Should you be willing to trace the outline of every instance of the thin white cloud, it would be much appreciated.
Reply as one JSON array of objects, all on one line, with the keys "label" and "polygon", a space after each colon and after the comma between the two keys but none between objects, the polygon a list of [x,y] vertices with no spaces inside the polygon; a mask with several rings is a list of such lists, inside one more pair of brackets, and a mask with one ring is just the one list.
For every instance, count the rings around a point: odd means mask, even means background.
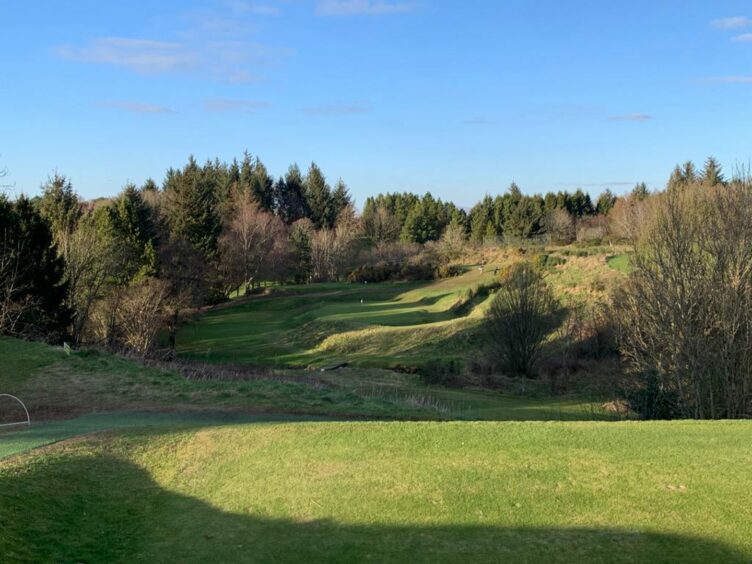
[{"label": "thin white cloud", "polygon": [[132,113],[147,114],[167,114],[176,113],[171,109],[163,106],[147,103],[131,101],[124,101],[107,101],[97,104],[101,107],[116,109]]},{"label": "thin white cloud", "polygon": [[75,63],[117,66],[141,74],[164,74],[173,73],[191,74],[232,83],[248,82],[258,79],[257,73],[259,68],[269,65],[290,54],[292,50],[262,44],[255,40],[257,29],[253,15],[262,13],[271,15],[274,10],[271,2],[260,4],[238,0],[232,0],[234,4],[222,3],[219,9],[194,10],[174,15],[174,19],[183,27],[173,31],[168,38],[118,37],[94,37],[83,43],[58,46],[53,52],[61,59]]},{"label": "thin white cloud", "polygon": [[494,121],[484,117],[478,116],[463,120],[460,124],[467,125],[490,125],[495,123]]},{"label": "thin white cloud", "polygon": [[64,45],[57,48],[56,52],[59,57],[68,61],[87,63],[107,64],[124,67],[137,72],[146,73],[158,73],[186,69],[196,66],[199,60],[196,54],[189,51],[182,45],[177,43],[137,38],[109,37],[101,37],[93,40],[87,45],[80,47]]},{"label": "thin white cloud", "polygon": [[204,110],[210,112],[237,112],[253,114],[258,110],[271,107],[270,102],[251,100],[221,99],[211,99],[203,101]]},{"label": "thin white cloud", "polygon": [[654,119],[654,117],[648,114],[640,113],[635,113],[633,114],[618,115],[610,116],[608,119],[611,121],[618,121],[641,122],[645,122],[650,121]]},{"label": "thin white cloud", "polygon": [[315,11],[317,15],[328,16],[352,16],[375,15],[385,15],[409,12],[413,7],[412,3],[381,0],[320,0],[317,5]]},{"label": "thin white cloud", "polygon": [[350,115],[367,113],[371,110],[367,104],[359,103],[352,103],[348,104],[333,104],[309,107],[303,108],[303,113],[310,116],[331,116]]},{"label": "thin white cloud", "polygon": [[737,29],[752,26],[752,19],[745,16],[732,16],[711,21],[712,26],[718,29]]},{"label": "thin white cloud", "polygon": [[752,42],[752,33],[746,33],[733,37],[732,40],[734,42]]},{"label": "thin white cloud", "polygon": [[230,0],[225,3],[234,13],[249,13],[264,16],[277,16],[281,14],[281,10],[277,7],[269,4],[262,4],[240,0]]},{"label": "thin white cloud", "polygon": [[717,83],[730,84],[752,84],[752,75],[744,76],[746,75],[732,75],[730,76],[712,77],[705,80],[705,82]]}]

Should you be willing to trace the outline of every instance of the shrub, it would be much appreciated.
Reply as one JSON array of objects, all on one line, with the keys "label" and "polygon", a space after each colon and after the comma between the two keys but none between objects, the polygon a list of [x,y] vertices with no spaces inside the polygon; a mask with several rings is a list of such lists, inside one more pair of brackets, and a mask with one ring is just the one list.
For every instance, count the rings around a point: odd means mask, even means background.
[{"label": "shrub", "polygon": [[665,388],[661,383],[659,376],[655,372],[651,371],[641,376],[641,385],[634,389],[626,391],[624,395],[631,409],[643,419],[652,420],[674,419],[681,415],[681,410],[679,404],[679,396],[675,391]]},{"label": "shrub", "polygon": [[535,376],[535,365],[539,358],[542,346],[546,338],[560,323],[560,307],[551,289],[538,270],[528,263],[519,263],[510,268],[504,275],[489,312],[486,329],[489,340],[489,352],[509,375],[531,377]]}]

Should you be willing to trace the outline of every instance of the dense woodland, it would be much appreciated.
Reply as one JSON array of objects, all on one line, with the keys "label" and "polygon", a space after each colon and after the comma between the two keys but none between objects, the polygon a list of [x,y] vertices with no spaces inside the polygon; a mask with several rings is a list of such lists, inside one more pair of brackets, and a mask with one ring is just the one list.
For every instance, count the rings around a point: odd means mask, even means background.
[{"label": "dense woodland", "polygon": [[[359,215],[342,179],[331,185],[316,163],[303,172],[296,164],[275,180],[260,160],[246,153],[239,162],[210,161],[200,166],[193,157],[181,168],[168,170],[160,186],[151,179],[142,186],[128,185],[113,199],[82,201],[68,178],[55,173],[37,198],[0,196],[0,333],[81,345],[95,345],[146,356],[156,348],[158,335],[165,335],[161,350],[174,349],[176,330],[186,312],[256,290],[262,284],[346,280],[353,282],[429,279],[453,274],[451,266],[478,246],[626,242],[635,246],[634,269],[627,286],[604,307],[616,308],[608,333],[616,335],[623,360],[654,390],[642,412],[658,416],[737,417],[750,414],[752,354],[746,344],[752,337],[752,253],[748,243],[752,238],[752,190],[744,175],[726,180],[719,164],[710,157],[700,171],[690,162],[673,170],[665,190],[652,193],[642,183],[620,198],[607,190],[594,201],[582,190],[526,196],[514,183],[502,194],[486,196],[468,211],[427,194],[387,193],[368,198]],[[491,314],[502,324],[488,328],[503,369],[534,378],[539,345],[556,325],[555,302],[538,275],[527,267],[507,275]],[[510,358],[503,340],[516,338],[509,327],[520,327],[520,335],[538,334],[525,358]],[[541,307],[539,320],[523,319],[514,308],[535,312]]]}]

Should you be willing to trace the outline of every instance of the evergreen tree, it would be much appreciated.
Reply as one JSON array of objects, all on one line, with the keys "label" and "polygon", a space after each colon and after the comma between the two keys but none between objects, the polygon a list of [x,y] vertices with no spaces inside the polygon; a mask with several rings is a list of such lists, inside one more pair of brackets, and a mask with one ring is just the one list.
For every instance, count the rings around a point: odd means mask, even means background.
[{"label": "evergreen tree", "polygon": [[123,190],[116,200],[107,208],[108,212],[109,228],[112,236],[117,242],[119,249],[123,254],[124,262],[119,276],[128,281],[137,277],[154,275],[156,271],[156,253],[154,239],[155,233],[151,215],[151,211],[140,193],[133,184],[129,184]]},{"label": "evergreen tree", "polygon": [[332,224],[336,221],[342,211],[347,207],[352,205],[352,200],[350,196],[348,188],[341,178],[338,180],[332,193],[332,197],[333,219]]},{"label": "evergreen tree", "polygon": [[725,185],[726,182],[723,174],[721,165],[719,163],[715,158],[711,156],[706,161],[702,172],[700,176],[700,179],[703,184],[710,187],[721,185]]},{"label": "evergreen tree", "polygon": [[304,181],[300,170],[296,164],[292,164],[289,168],[284,178],[280,177],[274,186],[274,205],[275,211],[284,222],[289,225],[302,218],[307,216]]},{"label": "evergreen tree", "polygon": [[331,190],[321,170],[315,163],[311,163],[304,182],[307,207],[309,212],[309,217],[313,223],[316,229],[333,227],[333,217],[334,209]]},{"label": "evergreen tree", "polygon": [[293,272],[295,280],[300,283],[309,281],[312,270],[312,236],[313,226],[310,220],[306,219],[299,220],[292,224],[289,238],[294,258],[294,263]]},{"label": "evergreen tree", "polygon": [[616,202],[616,196],[607,188],[598,198],[596,206],[596,213],[604,215],[608,215],[608,214],[614,206]]},{"label": "evergreen tree", "polygon": [[650,195],[647,185],[643,182],[639,182],[641,183],[636,184],[631,193],[632,199],[636,201],[643,201],[647,199]]},{"label": "evergreen tree", "polygon": [[268,211],[273,211],[274,207],[274,197],[273,186],[274,182],[263,163],[257,158],[253,164],[250,180],[250,193],[254,199],[263,210]]},{"label": "evergreen tree", "polygon": [[0,331],[15,334],[61,338],[70,321],[70,310],[65,304],[67,289],[64,279],[64,262],[58,255],[49,224],[28,198],[22,196],[14,203],[0,195]]},{"label": "evergreen tree", "polygon": [[75,228],[77,222],[81,215],[81,206],[78,196],[75,192],[69,179],[64,176],[55,173],[42,188],[43,192],[38,204],[40,213],[50,226],[55,240],[58,245],[64,245],[67,237]]},{"label": "evergreen tree", "polygon": [[214,258],[217,248],[217,242],[221,227],[217,211],[216,182],[210,175],[205,175],[192,156],[187,165],[180,171],[168,171],[165,187],[165,193],[168,199],[167,217],[171,237],[176,240],[183,239],[206,258]]}]

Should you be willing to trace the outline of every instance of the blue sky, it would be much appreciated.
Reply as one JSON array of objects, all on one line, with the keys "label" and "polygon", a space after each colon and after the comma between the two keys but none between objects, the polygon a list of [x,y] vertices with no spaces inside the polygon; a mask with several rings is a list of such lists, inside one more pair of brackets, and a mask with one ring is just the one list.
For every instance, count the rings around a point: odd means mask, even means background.
[{"label": "blue sky", "polygon": [[150,176],[160,181],[168,167],[182,165],[188,157],[230,159],[249,149],[277,176],[294,160],[304,167],[314,159],[333,182],[341,175],[360,204],[369,193],[398,190],[425,191],[469,206],[486,193],[502,193],[513,180],[527,193],[582,187],[596,194],[606,187],[622,193],[639,180],[660,187],[676,162],[714,155],[729,168],[749,161],[752,118],[752,4],[748,1],[631,0],[621,2],[541,0],[227,0],[127,2],[31,1],[4,3],[0,39],[0,165],[8,170],[13,192],[38,193],[40,184],[55,170],[68,175],[85,198],[115,194],[128,181],[139,183]]}]

